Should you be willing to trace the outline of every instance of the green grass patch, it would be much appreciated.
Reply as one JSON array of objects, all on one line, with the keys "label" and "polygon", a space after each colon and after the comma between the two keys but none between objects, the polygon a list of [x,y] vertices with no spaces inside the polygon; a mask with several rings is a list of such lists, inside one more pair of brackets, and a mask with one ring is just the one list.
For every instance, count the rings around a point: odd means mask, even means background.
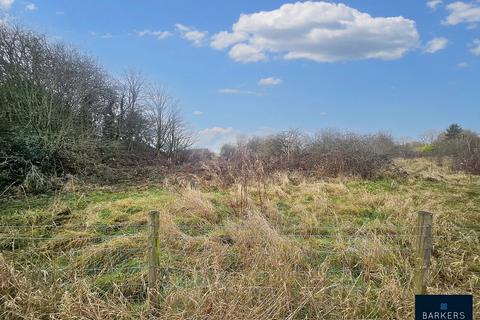
[{"label": "green grass patch", "polygon": [[143,209],[142,207],[135,206],[127,208],[126,213],[130,215],[137,213],[142,211]]},{"label": "green grass patch", "polygon": [[362,190],[371,193],[376,194],[386,192],[392,192],[398,190],[398,184],[394,183],[394,181],[390,179],[378,179],[376,180],[357,180],[351,181],[346,183],[347,188],[352,191],[357,190]]},{"label": "green grass patch", "polygon": [[368,223],[374,220],[376,220],[385,221],[386,217],[386,213],[379,211],[375,209],[371,209],[367,210],[363,210],[359,212],[358,216],[363,225],[363,223]]},{"label": "green grass patch", "polygon": [[206,220],[199,217],[193,216],[195,217],[177,217],[174,221],[181,231],[186,234],[192,236],[198,236],[207,234],[212,231],[214,227],[211,223]]},{"label": "green grass patch", "polygon": [[97,213],[98,218],[104,220],[110,218],[112,214],[111,210],[107,209],[103,209]]}]

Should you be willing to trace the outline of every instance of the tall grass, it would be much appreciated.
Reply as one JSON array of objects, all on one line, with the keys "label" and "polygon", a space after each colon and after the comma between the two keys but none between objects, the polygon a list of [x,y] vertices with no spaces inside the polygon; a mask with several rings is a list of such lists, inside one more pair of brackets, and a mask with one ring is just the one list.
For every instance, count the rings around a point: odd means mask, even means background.
[{"label": "tall grass", "polygon": [[[210,180],[205,182],[205,187],[182,187],[183,182],[169,178],[169,191],[156,188],[130,188],[112,193],[103,191],[86,192],[78,191],[71,197],[57,199],[54,203],[28,207],[17,205],[9,217],[2,219],[3,225],[28,224],[33,227],[26,230],[12,227],[1,236],[45,238],[18,243],[18,251],[12,252],[6,243],[2,243],[3,253],[0,262],[0,316],[6,319],[150,319],[152,315],[145,299],[146,265],[146,213],[153,208],[161,210],[160,267],[162,276],[160,319],[405,319],[413,317],[414,225],[418,209],[434,212],[434,241],[433,262],[428,287],[429,293],[476,293],[480,287],[480,270],[478,266],[480,248],[477,207],[480,195],[479,178],[451,172],[426,160],[403,160],[397,164],[407,172],[407,177],[370,180],[351,178],[317,179],[293,171],[264,176],[261,184],[253,177],[248,178],[243,212],[238,207],[239,190],[236,184],[213,187]],[[58,227],[41,229],[40,225],[49,225],[63,205],[71,206],[73,214]],[[479,314],[480,304],[476,301],[475,312]],[[33,218],[19,220],[26,215]]]}]

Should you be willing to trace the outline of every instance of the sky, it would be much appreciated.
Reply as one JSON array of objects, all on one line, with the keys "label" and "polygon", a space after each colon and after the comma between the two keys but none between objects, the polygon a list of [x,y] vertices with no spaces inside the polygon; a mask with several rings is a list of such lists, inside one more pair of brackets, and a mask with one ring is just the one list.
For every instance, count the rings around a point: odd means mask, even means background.
[{"label": "sky", "polygon": [[15,22],[45,34],[53,41],[63,41],[94,57],[112,76],[118,76],[127,70],[140,70],[150,81],[163,83],[180,102],[185,118],[197,136],[197,146],[218,150],[223,143],[232,142],[239,136],[265,135],[293,127],[311,134],[323,128],[334,128],[362,133],[386,131],[398,138],[415,137],[428,130],[442,130],[453,122],[480,132],[480,1],[416,0],[388,1],[368,0],[323,1],[233,0],[174,0],[170,1],[98,0],[40,1],[0,0],[0,20],[6,23]]}]

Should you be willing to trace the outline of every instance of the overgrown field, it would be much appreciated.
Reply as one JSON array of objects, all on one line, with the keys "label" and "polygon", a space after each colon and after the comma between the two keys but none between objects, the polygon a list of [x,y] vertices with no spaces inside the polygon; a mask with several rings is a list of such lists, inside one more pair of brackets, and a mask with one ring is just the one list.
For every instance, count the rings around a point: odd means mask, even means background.
[{"label": "overgrown field", "polygon": [[161,305],[156,317],[163,319],[412,319],[414,301],[413,282],[416,212],[423,209],[434,213],[433,259],[428,289],[431,294],[474,293],[475,315],[480,317],[480,177],[453,173],[426,160],[398,160],[398,165],[408,173],[403,176],[369,180],[350,178],[320,179],[293,173],[277,174],[261,182],[251,181],[243,187],[190,186],[174,177],[158,185],[107,188],[81,186],[56,194],[16,198],[0,203],[0,319],[147,319],[152,317],[146,301],[147,259],[147,213],[151,210],[160,210],[160,240]]}]

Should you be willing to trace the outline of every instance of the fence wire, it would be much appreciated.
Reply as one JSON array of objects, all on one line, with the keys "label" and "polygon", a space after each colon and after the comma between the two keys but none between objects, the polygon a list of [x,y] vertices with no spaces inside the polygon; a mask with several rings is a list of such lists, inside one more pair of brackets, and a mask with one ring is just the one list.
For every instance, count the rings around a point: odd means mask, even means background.
[{"label": "fence wire", "polygon": [[[27,271],[32,276],[36,275],[45,282],[53,281],[60,278],[67,283],[82,275],[93,278],[92,287],[102,292],[120,291],[128,301],[143,303],[147,298],[148,287],[147,274],[151,268],[145,260],[149,253],[149,248],[146,242],[150,226],[146,223],[132,224],[121,223],[115,224],[52,224],[38,225],[0,225],[0,253],[21,270]],[[267,280],[278,280],[278,270],[254,270],[244,271],[224,270],[212,266],[208,268],[204,265],[182,266],[166,265],[153,268],[160,274],[164,275],[159,288],[164,292],[179,290],[203,290],[207,292],[226,291],[233,291],[239,288],[251,290],[285,290],[283,286],[269,284]],[[300,230],[290,230],[283,233],[279,230],[279,235],[293,240],[304,239],[335,239],[362,240],[374,238],[408,240],[414,241],[420,229],[416,226],[408,227],[387,226],[379,230],[350,227],[321,226]],[[308,278],[307,282],[323,281],[333,276],[344,274],[351,274],[353,280],[364,275],[384,274],[385,270],[364,270],[355,265],[347,267],[322,267],[306,270],[286,270],[279,275],[293,275],[297,277]],[[39,247],[28,245],[51,241],[80,242],[95,241],[84,245],[95,245],[83,248]],[[463,235],[458,233],[479,233],[480,227],[471,226],[453,226],[454,233],[447,235],[433,234],[434,239],[450,239]],[[331,290],[354,290],[365,291],[369,288],[355,283],[333,283],[327,288]],[[139,247],[96,247],[117,239],[140,239],[140,243],[128,244]],[[315,254],[327,257],[359,249],[320,248],[314,250]],[[168,275],[181,274],[194,280],[187,285],[171,282]],[[115,232],[111,235],[64,235],[64,233],[78,231]],[[246,278],[252,274],[266,281],[265,285],[241,283],[242,279]],[[321,286],[293,283],[296,290],[326,290]],[[119,275],[120,280],[114,280],[100,285],[96,279],[113,275]],[[480,271],[466,270],[467,275],[480,279]],[[87,259],[101,254],[106,259],[95,263]],[[221,280],[232,280],[241,281],[232,286],[222,285]],[[206,241],[215,240],[215,236],[201,235],[193,238],[202,239]],[[177,251],[173,248],[167,248],[171,252],[181,252],[188,254],[184,247]],[[50,233],[60,229],[63,235],[55,236]],[[28,243],[16,248],[14,244],[22,241]],[[120,275],[129,275],[131,279],[122,279]],[[139,259],[132,262],[132,258]]]}]

